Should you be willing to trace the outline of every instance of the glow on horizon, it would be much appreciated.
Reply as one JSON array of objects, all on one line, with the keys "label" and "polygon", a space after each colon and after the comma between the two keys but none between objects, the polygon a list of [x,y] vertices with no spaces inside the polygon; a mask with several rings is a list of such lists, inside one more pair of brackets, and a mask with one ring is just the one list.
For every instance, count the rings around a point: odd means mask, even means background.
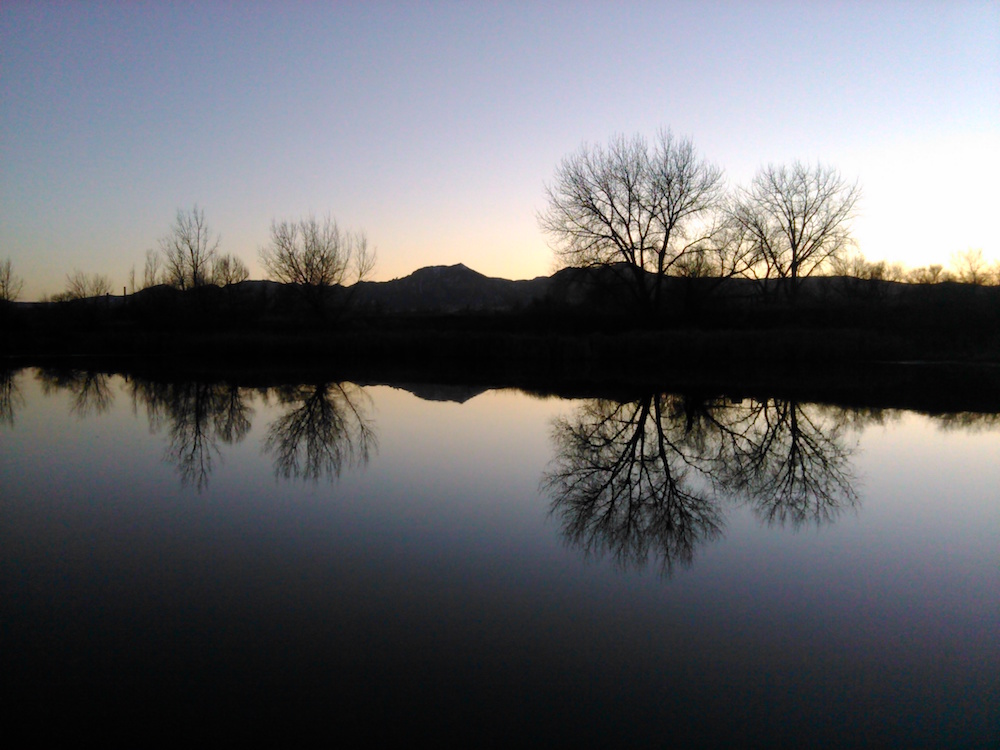
[{"label": "glow on horizon", "polygon": [[488,275],[520,279],[553,272],[553,256],[535,220],[557,162],[584,142],[602,142],[615,133],[652,133],[661,126],[692,138],[701,154],[723,166],[731,183],[746,182],[760,164],[819,160],[860,181],[864,195],[855,235],[865,256],[917,266],[948,262],[952,253],[974,247],[1000,259],[1000,233],[994,221],[1000,158],[1000,5],[990,2],[841,4],[726,3],[532,4],[224,4],[60,5],[8,2],[0,10],[0,259],[9,257],[25,283],[24,300],[58,292],[73,269],[108,275],[120,290],[133,264],[140,277],[145,254],[167,230],[177,209],[200,204],[226,251],[244,259],[255,279],[264,275],[256,257],[272,219],[331,214],[346,227],[364,230],[378,252],[377,280],[403,276],[422,266],[461,263]]}]

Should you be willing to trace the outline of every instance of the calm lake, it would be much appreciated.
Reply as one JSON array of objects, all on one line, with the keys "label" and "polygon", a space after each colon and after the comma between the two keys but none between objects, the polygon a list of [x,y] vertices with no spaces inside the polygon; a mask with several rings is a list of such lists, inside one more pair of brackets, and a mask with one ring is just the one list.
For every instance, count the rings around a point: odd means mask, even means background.
[{"label": "calm lake", "polygon": [[996,747],[1000,741],[1000,416],[974,413],[930,414],[780,401],[634,392],[611,399],[570,399],[452,386],[364,386],[348,383],[260,384],[211,380],[175,382],[62,370],[25,369],[4,374],[0,391],[0,540],[4,692],[43,701],[57,695],[154,695],[205,706],[227,697],[266,704],[271,696],[298,696],[322,707],[331,724],[367,727],[369,738],[423,729],[444,736],[591,745],[859,745]]}]

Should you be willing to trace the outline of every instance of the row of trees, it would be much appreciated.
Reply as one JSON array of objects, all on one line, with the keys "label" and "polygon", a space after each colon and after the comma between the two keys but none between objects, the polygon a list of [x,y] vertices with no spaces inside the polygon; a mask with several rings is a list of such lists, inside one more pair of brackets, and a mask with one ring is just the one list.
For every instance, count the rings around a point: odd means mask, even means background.
[{"label": "row of trees", "polygon": [[769,165],[761,169],[748,185],[727,192],[722,169],[700,157],[690,139],[676,139],[669,130],[661,130],[652,144],[641,136],[613,138],[606,147],[585,145],[558,165],[554,182],[547,187],[548,209],[538,217],[541,227],[553,238],[554,251],[563,265],[578,267],[604,266],[622,270],[640,307],[655,310],[660,302],[665,276],[740,276],[787,279],[789,294],[796,295],[800,280],[815,273],[851,248],[849,225],[860,197],[859,185],[846,182],[835,170],[821,165],[811,167],[796,161],[790,167]]},{"label": "row of trees", "polygon": [[900,263],[888,263],[884,261],[870,262],[857,252],[843,258],[836,259],[832,265],[831,270],[834,275],[870,280],[902,282],[921,284],[931,284],[947,282],[955,282],[978,285],[1000,285],[1000,262],[990,263],[984,256],[982,249],[970,249],[953,253],[948,267],[940,264],[935,264],[909,269]]},{"label": "row of trees", "polygon": [[640,308],[648,311],[659,308],[666,276],[777,279],[793,301],[804,278],[827,272],[860,277],[925,282],[956,280],[978,283],[1000,282],[1000,267],[992,269],[977,250],[954,257],[955,273],[933,265],[909,273],[885,263],[868,263],[855,252],[850,228],[862,193],[858,184],[845,180],[836,169],[820,164],[766,165],[747,184],[728,191],[721,168],[700,157],[690,139],[675,138],[669,130],[662,130],[651,144],[642,135],[613,137],[606,146],[584,146],[562,161],[546,190],[548,206],[538,217],[541,228],[551,237],[554,253],[565,267],[606,267],[624,279]]},{"label": "row of trees", "polygon": [[[369,248],[365,234],[342,230],[330,216],[323,220],[309,217],[298,221],[272,221],[269,243],[259,250],[259,256],[271,279],[301,286],[313,297],[320,296],[324,289],[367,277],[375,266],[375,253]],[[143,280],[145,286],[164,283],[182,290],[211,284],[226,286],[249,279],[248,268],[238,257],[219,253],[220,238],[212,233],[205,219],[204,212],[196,206],[190,211],[179,210],[169,233],[160,240],[158,251],[148,251]]]},{"label": "row of trees", "polygon": [[[259,256],[271,279],[301,286],[310,300],[321,302],[326,289],[367,278],[375,267],[375,253],[363,232],[344,231],[333,218],[318,219],[309,217],[296,221],[272,221],[269,243],[259,250]],[[158,247],[147,251],[142,277],[137,278],[134,266],[129,276],[129,285],[133,291],[163,284],[182,290],[192,289],[209,285],[228,286],[249,279],[249,269],[237,256],[220,253],[221,238],[210,229],[203,210],[196,205],[190,211],[178,210],[168,233],[159,240]],[[103,296],[112,292],[112,284],[108,276],[75,271],[67,277],[66,290],[53,296],[52,302]],[[9,258],[0,263],[0,300],[12,301],[17,299],[23,287],[23,280],[15,274]]]}]

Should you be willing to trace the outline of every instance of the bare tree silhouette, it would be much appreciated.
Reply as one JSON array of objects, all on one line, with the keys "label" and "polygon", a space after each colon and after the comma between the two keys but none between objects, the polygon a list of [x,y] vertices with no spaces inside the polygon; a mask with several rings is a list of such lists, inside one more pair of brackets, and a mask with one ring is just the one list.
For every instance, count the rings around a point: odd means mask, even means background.
[{"label": "bare tree silhouette", "polygon": [[297,221],[272,221],[270,242],[259,251],[260,258],[271,278],[280,282],[297,285],[310,305],[321,314],[325,311],[331,288],[367,278],[374,269],[376,258],[374,250],[370,249],[364,232],[344,231],[331,216],[319,222],[314,216]]},{"label": "bare tree silhouette", "polygon": [[223,254],[216,258],[212,265],[211,274],[211,282],[219,286],[226,287],[245,281],[249,278],[249,270],[240,258],[230,254]]},{"label": "bare tree silhouette", "polygon": [[638,305],[645,310],[657,307],[665,276],[691,265],[692,255],[700,255],[705,245],[713,243],[717,228],[711,215],[721,204],[723,185],[722,170],[699,157],[690,139],[677,139],[667,130],[661,130],[651,147],[642,136],[612,138],[607,147],[585,145],[558,166],[553,184],[547,187],[548,209],[539,215],[539,226],[554,239],[556,256],[567,266],[585,267],[602,266],[622,274]]},{"label": "bare tree silhouette", "polygon": [[23,288],[24,280],[14,273],[12,263],[9,257],[0,262],[0,302],[13,302],[18,298]]},{"label": "bare tree silhouette", "polygon": [[748,187],[739,191],[730,211],[732,220],[745,234],[756,250],[765,277],[786,280],[789,295],[794,301],[802,280],[826,267],[854,246],[849,226],[861,193],[858,183],[848,184],[835,169],[819,164],[814,167],[795,161],[790,167],[769,165],[759,170]]},{"label": "bare tree silhouette", "polygon": [[952,254],[950,264],[958,281],[970,284],[980,285],[1000,283],[997,277],[998,266],[991,267],[980,248],[971,248]]},{"label": "bare tree silhouette", "polygon": [[[217,255],[220,242],[219,236],[214,236],[205,219],[204,211],[195,206],[189,211],[178,210],[173,224],[168,234],[160,240],[160,254],[163,266],[163,274],[166,282],[182,290],[201,286],[210,282],[212,265]],[[150,260],[147,256],[147,269]]]},{"label": "bare tree silhouette", "polygon": [[67,286],[65,292],[58,297],[65,300],[85,299],[104,296],[111,293],[112,287],[109,277],[97,273],[89,274],[76,270],[72,274],[67,276]]}]

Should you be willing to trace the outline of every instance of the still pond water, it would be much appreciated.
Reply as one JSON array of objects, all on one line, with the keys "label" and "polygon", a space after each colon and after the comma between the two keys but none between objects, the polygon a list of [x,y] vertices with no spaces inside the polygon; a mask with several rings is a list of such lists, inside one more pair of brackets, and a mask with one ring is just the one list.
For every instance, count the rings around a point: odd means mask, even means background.
[{"label": "still pond water", "polygon": [[517,391],[315,383],[285,386],[155,381],[123,376],[27,369],[4,375],[0,392],[0,552],[3,595],[2,669],[6,692],[153,690],[205,697],[299,695],[322,703],[332,722],[368,726],[371,738],[397,730],[482,738],[593,744],[995,746],[1000,739],[1000,417],[980,414],[926,415],[761,399],[705,399],[647,392],[622,400],[544,398]]}]

